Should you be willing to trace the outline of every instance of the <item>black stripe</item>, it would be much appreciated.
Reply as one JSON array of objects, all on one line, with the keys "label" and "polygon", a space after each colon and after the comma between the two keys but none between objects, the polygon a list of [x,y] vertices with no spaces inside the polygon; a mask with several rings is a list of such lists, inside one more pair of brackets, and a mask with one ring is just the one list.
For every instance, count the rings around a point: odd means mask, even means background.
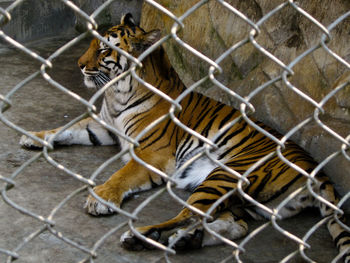
[{"label": "black stripe", "polygon": [[150,92],[148,93],[133,103],[123,110],[117,113],[115,117],[118,117],[119,116],[124,112],[128,110],[141,104],[152,97],[155,94],[152,92]]},{"label": "black stripe", "polygon": [[118,142],[119,142],[118,136],[112,132],[108,130],[107,131],[109,136],[111,137],[113,141]]},{"label": "black stripe", "polygon": [[188,96],[185,98],[188,98],[188,101],[186,105],[186,106],[182,105],[181,104],[182,108],[181,112],[178,113],[177,118],[180,118],[181,115],[185,114],[188,108],[192,103],[194,94],[192,91],[189,95],[189,98]]},{"label": "black stripe", "polygon": [[238,180],[237,179],[232,177],[225,174],[216,174],[216,173],[211,175],[205,180],[208,181],[216,181],[221,180],[219,181],[224,181],[236,184],[238,183]]},{"label": "black stripe", "polygon": [[173,138],[177,133],[178,129],[178,127],[176,124],[175,127],[172,129],[172,133],[168,141],[168,143],[156,149],[156,151],[163,149],[170,146],[171,142],[172,142]]},{"label": "black stripe", "polygon": [[116,62],[114,61],[109,61],[111,60],[107,61],[104,61],[104,63],[108,65],[111,64],[116,64]]},{"label": "black stripe", "polygon": [[344,231],[342,231],[338,236],[334,238],[334,241],[335,243],[338,247],[339,249],[339,245],[341,245],[340,243],[338,246],[338,244],[340,240],[340,239],[345,238],[350,238],[350,234],[348,232]]},{"label": "black stripe", "polygon": [[111,69],[105,66],[100,63],[99,62],[99,66],[108,70],[109,72]]},{"label": "black stripe", "polygon": [[180,179],[188,178],[187,177],[189,172],[192,168],[193,163],[191,163],[182,173],[180,177]]},{"label": "black stripe", "polygon": [[258,180],[258,176],[256,175],[250,175],[247,179],[249,180],[250,184],[245,188],[245,192],[248,193],[249,193],[250,188],[252,188],[257,181]]},{"label": "black stripe", "polygon": [[209,105],[211,100],[207,97],[205,97],[205,98],[201,105],[204,109],[205,108],[208,106],[208,103]]},{"label": "black stripe", "polygon": [[120,57],[121,57],[119,53],[117,55],[117,61],[115,63],[119,69],[122,69],[122,67],[120,63]]},{"label": "black stripe", "polygon": [[124,127],[128,127],[126,126],[136,118],[142,114],[146,113],[147,112],[148,112],[148,110],[146,111],[141,112],[136,114],[125,123]]},{"label": "black stripe", "polygon": [[[207,138],[210,130],[213,124],[216,119],[217,116],[213,116],[215,117],[212,117],[206,126],[201,133],[201,135],[202,135]],[[199,146],[201,146],[205,143],[202,141],[200,141]]]},{"label": "black stripe", "polygon": [[225,118],[221,121],[219,125],[219,129],[223,127],[234,115],[237,111],[238,110],[232,109],[229,114],[225,116]]},{"label": "black stripe", "polygon": [[[265,152],[260,155],[256,155],[251,158],[249,158],[249,160],[244,158],[240,159],[238,159],[238,158],[230,162],[226,164],[229,165],[235,169],[241,167],[245,167],[249,165],[251,165],[255,163],[260,159],[266,156]],[[267,160],[266,162],[260,165],[256,168],[255,168],[253,172],[258,170],[268,162]]]},{"label": "black stripe", "polygon": [[320,186],[320,190],[325,190],[327,185],[333,185],[328,181],[323,182]]},{"label": "black stripe", "polygon": [[222,193],[216,189],[211,187],[199,187],[194,190],[196,191],[193,191],[193,195],[195,193],[202,193],[213,194],[218,196],[222,196]]},{"label": "black stripe", "polygon": [[[226,137],[224,139],[218,146],[219,147],[221,147],[227,144],[228,141],[235,136],[239,134],[245,130],[248,124],[245,122],[244,122],[241,128],[238,129],[231,133]],[[216,141],[218,141],[217,139]]]},{"label": "black stripe", "polygon": [[217,104],[219,104],[213,112],[211,116],[210,117],[214,116],[214,115],[220,111],[221,109],[225,107],[225,105],[220,103]]},{"label": "black stripe", "polygon": [[265,187],[265,186],[268,182],[271,177],[272,176],[271,171],[270,172],[265,174],[260,182],[253,193],[251,194],[254,199],[256,199],[256,198],[259,194]]},{"label": "black stripe", "polygon": [[216,202],[217,199],[201,199],[197,200],[190,205],[192,205],[196,204],[209,205],[214,204],[212,203]]},{"label": "black stripe", "polygon": [[276,144],[265,136],[260,137],[262,138],[256,140],[243,148],[242,151],[243,153],[244,151],[244,155],[241,154],[240,156],[249,156],[252,154],[261,152],[261,149],[265,149],[264,150],[276,147]]},{"label": "black stripe", "polygon": [[[272,178],[271,183],[273,183],[275,181],[287,171],[292,168],[289,167],[289,166],[284,163],[282,164],[284,165],[283,168],[274,176],[276,177]],[[276,163],[280,161],[278,157],[276,160]],[[273,169],[273,167],[270,168]]]},{"label": "black stripe", "polygon": [[277,191],[275,194],[268,199],[263,201],[265,202],[263,203],[267,203],[277,198],[288,190],[289,187],[291,186],[297,181],[304,176],[301,174],[299,174],[293,178],[290,182],[282,187],[281,190]]},{"label": "black stripe", "polygon": [[[347,240],[346,240],[340,244],[340,246],[349,245],[350,243],[350,239],[349,239]],[[349,251],[349,253],[350,253],[350,252]]]},{"label": "black stripe", "polygon": [[102,144],[95,134],[90,130],[89,126],[87,126],[86,129],[89,136],[89,139],[93,145],[97,146],[102,145]]},{"label": "black stripe", "polygon": [[203,95],[198,93],[194,93],[196,96],[197,94],[197,101],[192,110],[191,114],[191,116],[196,109],[197,111],[197,108],[199,103],[203,97]]},{"label": "black stripe", "polygon": [[191,129],[195,130],[202,122],[205,117],[207,117],[207,116],[211,110],[211,108],[207,109],[206,111],[202,111],[200,115],[196,116],[196,119],[198,119],[195,126]]},{"label": "black stripe", "polygon": [[157,72],[154,65],[158,63],[156,63],[153,61],[154,57],[155,56],[150,56],[151,64],[154,75],[156,75]]},{"label": "black stripe", "polygon": [[[125,134],[129,136],[133,134],[133,133],[136,129],[129,134],[129,130],[131,129],[137,124],[146,118],[148,116],[144,116],[140,118],[139,119],[132,123],[126,128],[125,133]],[[139,116],[140,115],[144,113],[143,111],[142,113],[140,113],[132,117],[134,118],[130,119],[133,120]],[[131,121],[129,119],[128,123]],[[125,128],[127,125],[127,124],[125,124]]]},{"label": "black stripe", "polygon": [[231,132],[231,129],[227,129],[224,133],[222,133],[219,137],[215,139],[214,143],[217,144],[223,137],[227,135],[227,133]]},{"label": "black stripe", "polygon": [[183,108],[183,112],[185,112],[188,107],[192,104],[194,96],[194,94],[192,91],[189,95],[188,102],[185,108]]},{"label": "black stripe", "polygon": [[111,55],[112,51],[111,49],[106,49],[108,50],[104,53],[105,55],[105,57],[103,58],[105,58]]},{"label": "black stripe", "polygon": [[[178,160],[181,160],[184,155],[193,143],[192,135],[188,133],[184,143],[182,145],[178,152],[179,155],[180,153],[179,157],[175,158]],[[192,128],[192,130],[196,130],[201,123],[203,119],[204,119],[211,109],[209,109],[205,112],[202,112],[201,115],[203,115],[199,120],[198,119],[196,123]],[[190,139],[192,139],[189,146],[183,152],[182,150]],[[202,94],[201,96],[203,97]],[[190,126],[189,124],[188,126]]]},{"label": "black stripe", "polygon": [[[258,131],[254,130],[251,132],[246,136],[239,141],[239,142],[228,149],[218,157],[219,160],[223,158],[234,149],[235,149],[241,146],[249,140],[254,137],[258,134]],[[222,145],[223,142],[219,144],[219,148],[221,144]],[[223,141],[226,141],[226,137],[225,140]]]},{"label": "black stripe", "polygon": [[[185,150],[181,152],[182,151],[179,151],[179,153],[180,155],[175,159],[180,160],[181,160],[186,152],[188,151],[193,144],[194,141],[192,139],[189,144],[185,149]],[[182,145],[180,150],[181,150],[183,149],[183,148],[187,143],[191,137],[188,137],[188,141],[187,139],[183,145]]]},{"label": "black stripe", "polygon": [[158,132],[159,129],[154,130],[151,134],[150,134],[146,137],[145,137],[141,140],[139,142],[140,144],[144,142],[150,138],[157,132]]},{"label": "black stripe", "polygon": [[234,187],[222,186],[219,185],[218,187],[223,188],[221,189],[225,190],[226,193],[232,190],[233,188],[234,190]]},{"label": "black stripe", "polygon": [[173,120],[169,119],[164,128],[159,136],[152,141],[142,148],[143,149],[144,149],[152,145],[161,139],[167,131],[169,126],[172,122],[172,121]]}]

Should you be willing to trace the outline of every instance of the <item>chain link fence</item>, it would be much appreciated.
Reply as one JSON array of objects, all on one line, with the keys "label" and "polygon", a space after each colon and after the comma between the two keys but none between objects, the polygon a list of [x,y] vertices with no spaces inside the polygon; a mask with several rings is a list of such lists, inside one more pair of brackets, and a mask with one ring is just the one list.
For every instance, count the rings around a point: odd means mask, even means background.
[{"label": "chain link fence", "polygon": [[[165,118],[170,118],[183,129],[204,142],[203,153],[210,156],[210,150],[215,144],[182,124],[175,118],[174,113],[184,94],[175,100],[160,92],[137,76],[136,69],[142,66],[143,59],[159,46],[171,39],[198,58],[209,64],[206,76],[187,88],[186,93],[195,90],[206,81],[210,81],[217,88],[240,102],[240,110],[244,119],[251,125],[277,143],[276,152],[280,157],[285,142],[306,125],[312,122],[317,123],[318,128],[325,131],[341,143],[341,147],[319,163],[314,172],[299,171],[308,178],[308,186],[312,183],[315,173],[332,161],[336,157],[341,155],[350,161],[347,150],[350,145],[350,134],[346,137],[342,136],[322,122],[319,116],[325,112],[324,105],[349,85],[349,78],[342,81],[320,101],[316,101],[290,82],[288,78],[294,74],[293,68],[309,55],[317,50],[322,49],[335,59],[345,70],[350,70],[350,63],[329,48],[326,44],[332,40],[332,29],[342,25],[350,16],[350,11],[347,10],[330,24],[324,25],[317,21],[314,17],[304,10],[294,1],[284,1],[257,21],[250,20],[247,16],[232,5],[222,0],[216,1],[244,22],[250,27],[250,32],[240,41],[235,43],[215,60],[209,58],[183,41],[178,33],[185,29],[183,22],[201,7],[207,4],[208,0],[199,1],[180,16],[177,16],[166,7],[152,0],[145,0],[146,4],[150,5],[173,21],[171,32],[137,58],[128,55],[128,59],[133,63],[132,67],[123,74],[114,79],[113,83],[130,74],[142,84],[172,104],[169,113],[150,125],[135,138],[128,138],[110,126],[103,124],[130,143],[129,149],[117,154],[102,164],[88,176],[83,176],[73,171],[66,166],[52,158],[52,138],[48,141],[36,138],[26,130],[17,125],[8,119],[4,112],[10,111],[13,106],[12,97],[35,78],[40,75],[53,87],[86,107],[86,111],[76,118],[65,125],[65,130],[80,120],[90,116],[100,123],[104,122],[99,118],[96,103],[110,85],[108,84],[97,92],[88,100],[83,98],[55,80],[46,72],[53,67],[56,59],[86,37],[91,35],[108,44],[98,32],[95,18],[114,1],[108,0],[91,14],[87,14],[71,1],[61,0],[64,4],[70,8],[86,22],[86,31],[72,39],[46,58],[42,56],[0,31],[0,37],[12,47],[16,47],[19,51],[27,54],[31,59],[39,62],[41,66],[32,74],[27,76],[7,93],[0,92],[1,122],[15,131],[25,135],[42,144],[43,149],[17,168],[12,174],[0,174],[0,179],[4,184],[1,193],[2,198],[9,206],[26,216],[34,219],[41,224],[35,231],[28,233],[22,241],[18,240],[18,245],[14,248],[0,247],[0,253],[7,256],[7,263],[18,259],[27,260],[21,256],[21,250],[35,240],[38,236],[46,233],[54,236],[85,254],[84,260],[75,259],[80,262],[93,262],[99,258],[100,250],[111,236],[127,225],[135,232],[134,224],[140,220],[140,214],[154,200],[166,190],[169,194],[169,202],[175,202],[188,207],[185,202],[173,189],[171,175],[163,173],[137,157],[134,152],[140,138]],[[96,185],[96,180],[110,164],[118,160],[128,152],[140,163],[161,176],[168,183],[164,187],[150,195],[131,212],[108,204],[127,219],[105,232],[105,234],[93,241],[93,246],[85,246],[83,241],[77,240],[57,230],[55,226],[61,211],[71,200],[83,192],[93,194],[92,188]],[[19,187],[16,181],[35,165],[42,157],[51,165],[82,183],[82,186],[73,191],[59,202],[47,215],[39,214],[14,202],[10,196],[11,191]],[[314,114],[301,122],[284,135],[282,139],[278,139],[252,122],[249,117],[255,110],[252,100],[264,90],[277,83],[282,83],[314,107]],[[323,33],[315,45],[310,46],[288,64],[286,64],[260,44],[257,39],[266,21],[287,7],[292,8],[300,15],[307,19]],[[217,76],[223,70],[220,63],[243,46],[251,43],[259,53],[268,58],[281,68],[281,73],[269,81],[260,84],[247,96],[241,96],[229,89],[218,80]],[[281,203],[273,210],[266,209],[263,205],[253,200],[249,200],[271,214],[271,221],[263,223],[243,239],[236,242],[225,241],[225,246],[232,248],[232,253],[223,262],[237,261],[241,263],[241,257],[244,252],[246,245],[268,227],[272,225],[274,229],[294,242],[297,246],[296,250],[284,256],[281,262],[288,262],[298,255],[308,262],[313,262],[305,253],[306,248],[309,248],[308,241],[319,228],[324,226],[329,218],[322,219],[311,227],[303,237],[299,237],[281,227],[276,220],[276,216],[286,203],[293,198],[294,193]],[[25,0],[17,0],[5,9],[0,9],[0,25],[3,26],[12,21],[11,12],[18,6],[22,4]],[[329,207],[335,211],[335,218],[342,213],[342,207],[350,197],[350,191],[342,196],[339,203],[335,206],[325,202]],[[172,262],[170,256],[176,252],[170,246],[156,245],[164,254],[158,259]],[[207,218],[212,209],[202,216],[204,228],[208,229]],[[257,164],[240,177],[242,182]],[[341,262],[341,254],[334,258],[332,262]],[[225,239],[217,233],[210,232],[219,239]],[[231,195],[232,191],[219,200],[223,201]],[[291,163],[287,163],[297,170],[301,169]],[[220,202],[213,204],[218,207]],[[311,193],[317,198],[317,194]],[[3,235],[3,239],[8,238]]]}]

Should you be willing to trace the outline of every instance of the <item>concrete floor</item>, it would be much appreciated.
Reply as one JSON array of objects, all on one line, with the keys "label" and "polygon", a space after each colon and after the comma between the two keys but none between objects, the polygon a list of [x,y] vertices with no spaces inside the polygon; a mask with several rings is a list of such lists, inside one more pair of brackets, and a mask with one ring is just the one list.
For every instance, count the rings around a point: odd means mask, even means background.
[{"label": "concrete floor", "polygon": [[[84,107],[71,98],[52,87],[39,76],[12,96],[13,106],[6,113],[7,118],[27,130],[40,130],[58,127],[84,112]],[[16,203],[40,215],[48,216],[53,208],[70,193],[83,185],[78,181],[47,163],[44,159],[40,159],[21,173],[16,179],[16,186],[6,193]],[[54,217],[55,229],[59,231],[66,237],[90,249],[97,240],[112,228],[125,221],[126,217],[119,215],[104,217],[93,217],[86,214],[82,208],[88,191],[84,191],[70,200]],[[86,257],[86,254],[55,237],[50,232],[45,231],[27,244],[19,252],[20,258],[15,262],[78,262]],[[74,146],[60,148],[49,154],[57,161],[70,169],[87,177],[102,163],[118,151],[117,147],[94,147]],[[269,226],[246,245],[247,251],[242,258],[244,262],[278,262],[298,247]],[[41,227],[42,223],[20,213],[8,205],[0,197],[0,249],[14,250],[23,239]],[[85,98],[90,98],[94,92],[83,87],[82,80],[76,61],[87,46],[87,41],[79,44],[59,57],[54,63],[54,69],[48,73],[63,85]],[[20,81],[39,68],[39,64],[16,50],[10,49],[0,49],[1,60],[0,67],[1,76],[0,80],[1,86],[0,94],[4,95]],[[124,227],[109,237],[97,251],[98,256],[93,262],[165,262],[162,252],[154,250],[150,251],[130,252],[120,247],[119,237],[128,227]],[[0,123],[0,175],[9,177],[16,169],[37,152],[23,149],[17,144],[21,135]],[[140,221],[135,224],[154,223],[173,217],[182,207],[176,204],[166,192],[159,198],[155,200],[140,213]],[[230,247],[222,245],[179,254],[170,257],[171,262],[219,262],[228,257],[232,251]],[[329,262],[336,256],[337,252],[324,225],[309,239],[313,248],[306,253],[317,262]],[[311,210],[293,218],[280,222],[282,226],[301,236],[320,219],[317,211]],[[30,45],[37,52],[46,57],[66,42],[50,39]],[[123,207],[128,211],[133,211],[139,203],[153,192],[146,192],[130,199]],[[96,182],[101,183],[120,166],[116,163],[107,168]],[[249,221],[251,231],[263,223]],[[7,257],[0,253],[0,262],[5,262]],[[299,258],[294,258],[291,262],[304,262]],[[186,193],[178,192],[185,199]]]}]

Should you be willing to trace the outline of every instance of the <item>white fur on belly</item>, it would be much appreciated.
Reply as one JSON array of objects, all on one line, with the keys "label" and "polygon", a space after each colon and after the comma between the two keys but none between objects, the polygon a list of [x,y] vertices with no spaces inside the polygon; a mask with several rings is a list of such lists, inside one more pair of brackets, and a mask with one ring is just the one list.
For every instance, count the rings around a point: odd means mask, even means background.
[{"label": "white fur on belly", "polygon": [[[217,167],[218,166],[207,158],[205,157],[199,159],[195,161],[186,169],[182,173],[176,174],[175,175],[174,179],[176,180],[177,184],[176,188],[186,188],[190,187],[193,188],[201,184],[206,178],[210,173],[211,171]],[[185,177],[181,179],[182,175],[185,175]]]}]

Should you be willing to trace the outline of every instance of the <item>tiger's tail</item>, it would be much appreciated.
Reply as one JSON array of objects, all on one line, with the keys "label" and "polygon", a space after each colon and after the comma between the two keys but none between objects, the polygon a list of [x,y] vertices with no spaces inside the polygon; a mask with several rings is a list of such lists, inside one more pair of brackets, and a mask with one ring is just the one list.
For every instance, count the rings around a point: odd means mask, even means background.
[{"label": "tiger's tail", "polygon": [[[339,219],[334,209],[325,203],[320,201],[318,205],[320,212],[323,217],[331,217],[327,224],[328,229],[330,234],[331,235],[336,246],[339,251],[339,255],[343,257],[345,263],[350,263],[350,228],[345,225],[345,216],[340,214]],[[319,181],[319,191],[320,196],[332,204],[337,205],[339,201],[337,197],[336,191],[331,183],[325,175],[322,175],[316,179],[320,180]]]}]

